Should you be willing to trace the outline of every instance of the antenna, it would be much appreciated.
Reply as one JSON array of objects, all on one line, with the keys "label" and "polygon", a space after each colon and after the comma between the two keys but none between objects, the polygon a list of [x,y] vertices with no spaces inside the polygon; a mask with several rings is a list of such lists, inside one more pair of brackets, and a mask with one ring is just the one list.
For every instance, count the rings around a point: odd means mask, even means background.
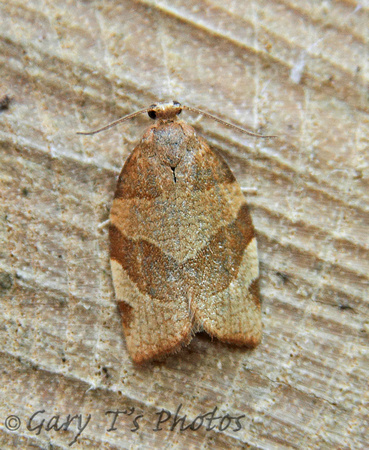
[{"label": "antenna", "polygon": [[213,115],[213,114],[208,113],[201,110],[193,107],[184,106],[181,107],[186,110],[192,111],[214,120],[228,127],[247,134],[254,137],[263,138],[275,138],[278,136],[274,135],[263,135],[255,133],[252,132],[244,128],[230,123]]},{"label": "antenna", "polygon": [[149,107],[144,109],[143,109],[130,114],[119,119],[101,128],[88,132],[78,132],[75,134],[82,135],[93,135],[106,130],[115,126],[118,124],[135,117],[139,115],[147,112],[151,109],[153,108]]},{"label": "antenna", "polygon": [[[149,107],[140,110],[123,117],[101,128],[88,132],[76,132],[80,135],[93,135],[106,130],[128,120],[144,113],[149,113],[150,118],[155,118],[155,113],[158,112],[168,111],[169,113],[168,118],[172,118],[179,114],[183,109],[197,113],[216,121],[223,125],[254,137],[263,138],[276,138],[276,135],[263,135],[252,132],[242,127],[230,123],[211,114],[196,108],[187,106],[183,106],[177,102],[172,102],[172,104],[166,103],[160,103],[152,105]],[[154,112],[154,116],[150,115],[150,112]]]}]

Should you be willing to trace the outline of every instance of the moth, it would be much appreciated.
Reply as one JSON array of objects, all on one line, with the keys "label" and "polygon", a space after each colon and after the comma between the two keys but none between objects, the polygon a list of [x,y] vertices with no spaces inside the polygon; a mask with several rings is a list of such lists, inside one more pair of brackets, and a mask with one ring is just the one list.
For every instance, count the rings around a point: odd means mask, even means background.
[{"label": "moth", "polygon": [[145,112],[156,122],[145,131],[141,140],[126,161],[120,174],[110,215],[109,230],[112,274],[115,293],[121,315],[128,350],[134,362],[139,363],[162,358],[189,344],[195,332],[204,331],[223,342],[253,348],[261,341],[261,309],[259,293],[259,268],[254,228],[243,193],[225,160],[207,144],[190,125],[178,118],[183,109],[199,112],[224,124],[257,137],[273,137],[255,134],[196,109],[174,101],[155,104],[120,119],[96,131],[81,134],[94,134]]}]

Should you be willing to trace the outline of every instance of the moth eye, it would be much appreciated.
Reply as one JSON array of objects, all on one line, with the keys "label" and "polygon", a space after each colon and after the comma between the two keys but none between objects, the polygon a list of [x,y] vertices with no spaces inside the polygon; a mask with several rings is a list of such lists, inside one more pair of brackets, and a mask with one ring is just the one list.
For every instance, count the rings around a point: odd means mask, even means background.
[{"label": "moth eye", "polygon": [[177,101],[173,101],[173,106],[178,107],[176,108],[180,108],[179,112],[176,114],[179,115],[182,111],[182,107],[181,103]]},{"label": "moth eye", "polygon": [[154,110],[149,110],[148,112],[148,116],[152,119],[156,119],[156,111]]}]

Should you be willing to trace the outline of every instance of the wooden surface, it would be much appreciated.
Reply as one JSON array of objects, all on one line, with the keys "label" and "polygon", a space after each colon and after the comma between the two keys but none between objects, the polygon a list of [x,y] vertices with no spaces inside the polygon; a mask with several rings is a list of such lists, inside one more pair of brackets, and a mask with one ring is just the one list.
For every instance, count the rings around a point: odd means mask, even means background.
[{"label": "wooden surface", "polygon": [[[12,0],[0,3],[0,95],[9,94],[12,103],[0,112],[1,204],[0,227],[1,370],[0,449],[249,448],[274,449],[367,449],[369,412],[368,185],[368,89],[369,67],[368,34],[369,10],[367,2],[264,1],[184,0],[98,1]],[[145,116],[93,137],[76,136],[75,131],[94,128],[162,99],[198,107],[253,130],[281,136],[276,140],[257,140],[188,113],[182,115],[225,157],[243,188],[257,188],[256,196],[246,193],[258,236],[263,306],[263,343],[254,351],[232,348],[199,334],[188,348],[163,363],[136,368],[127,355],[111,282],[107,232],[97,227],[108,218],[117,176],[124,161],[150,122]],[[244,415],[239,432],[233,424],[222,431],[216,428],[181,431],[170,419],[154,432],[158,414],[163,408],[174,415],[179,405],[188,425],[199,415],[214,411],[222,417]],[[45,429],[53,415],[59,415],[59,428],[70,414],[92,419],[72,446],[78,428],[76,418],[67,430]],[[130,409],[116,423],[116,430],[108,431],[113,417],[105,411]],[[35,418],[28,431],[26,422],[39,410],[46,410]],[[139,429],[133,432],[133,417],[139,414]],[[43,430],[34,429],[44,419]]]}]

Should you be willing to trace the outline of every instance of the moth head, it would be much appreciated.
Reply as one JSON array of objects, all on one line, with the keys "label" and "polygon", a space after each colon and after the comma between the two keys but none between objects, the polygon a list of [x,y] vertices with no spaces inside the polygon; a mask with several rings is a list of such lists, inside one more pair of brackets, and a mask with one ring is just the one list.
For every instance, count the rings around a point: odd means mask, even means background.
[{"label": "moth head", "polygon": [[177,101],[173,101],[171,102],[162,102],[154,104],[149,107],[148,114],[150,118],[154,119],[168,120],[172,120],[181,113],[183,108],[181,104]]}]

